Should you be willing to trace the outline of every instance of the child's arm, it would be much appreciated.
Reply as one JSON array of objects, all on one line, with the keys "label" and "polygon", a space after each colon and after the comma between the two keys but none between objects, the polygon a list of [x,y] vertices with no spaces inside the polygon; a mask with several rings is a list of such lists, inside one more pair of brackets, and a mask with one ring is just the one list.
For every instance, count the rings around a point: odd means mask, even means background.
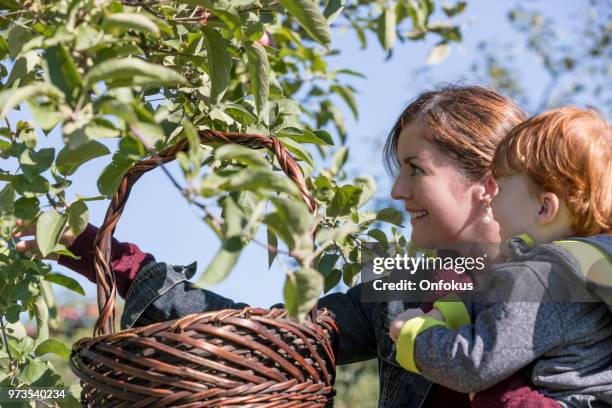
[{"label": "child's arm", "polygon": [[[457,391],[469,393],[484,390],[514,373],[563,340],[563,331],[559,311],[559,304],[551,303],[525,302],[514,301],[493,303],[486,309],[480,312],[472,325],[466,320],[467,310],[458,302],[453,302],[441,311],[448,323],[447,316],[462,316],[463,324],[441,325],[429,316],[415,317],[403,326],[397,339],[397,359],[404,368],[421,374],[428,379]],[[515,267],[501,274],[501,278],[491,290],[498,291],[506,291],[509,295],[525,285],[531,289],[539,282],[535,274],[527,267]],[[440,302],[435,304],[440,310]]]},{"label": "child's arm", "polygon": [[444,318],[442,314],[436,309],[432,309],[430,312],[424,313],[422,309],[418,308],[414,308],[412,309],[408,309],[398,315],[391,324],[389,331],[389,335],[394,342],[396,341],[400,333],[401,329],[406,322],[416,317],[425,316],[429,316],[438,321],[440,325],[444,325]]}]

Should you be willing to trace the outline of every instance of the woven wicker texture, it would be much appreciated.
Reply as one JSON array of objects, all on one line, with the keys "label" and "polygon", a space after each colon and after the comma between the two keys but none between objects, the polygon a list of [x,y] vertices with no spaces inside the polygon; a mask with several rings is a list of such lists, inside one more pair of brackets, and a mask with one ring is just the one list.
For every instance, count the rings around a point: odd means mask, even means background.
[{"label": "woven wicker texture", "polygon": [[[100,315],[95,326],[95,337],[82,339],[73,346],[70,364],[73,371],[80,379],[83,387],[82,404],[88,407],[252,407],[319,407],[332,406],[335,368],[335,346],[338,330],[331,315],[326,311],[313,311],[302,325],[287,317],[286,311],[281,309],[268,310],[251,308],[240,310],[233,309],[190,315],[180,319],[122,331],[114,333],[116,285],[110,265],[110,242],[133,185],[143,174],[174,159],[177,153],[188,148],[188,141],[182,140],[154,157],[135,164],[125,175],[110,204],[95,242],[95,264]],[[255,149],[266,148],[273,153],[285,174],[296,183],[310,209],[315,213],[316,205],[306,186],[301,170],[278,139],[260,135],[213,131],[200,131],[201,142],[205,144],[238,143]]]}]

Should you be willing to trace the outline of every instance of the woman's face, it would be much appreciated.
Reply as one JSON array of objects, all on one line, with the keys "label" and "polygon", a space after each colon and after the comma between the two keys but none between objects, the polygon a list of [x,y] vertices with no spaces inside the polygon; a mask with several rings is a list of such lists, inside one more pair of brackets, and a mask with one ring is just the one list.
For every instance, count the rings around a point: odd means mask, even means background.
[{"label": "woman's face", "polygon": [[486,194],[495,194],[488,190],[483,182],[472,183],[460,171],[455,160],[441,151],[432,143],[428,141],[431,132],[429,126],[418,120],[407,125],[400,134],[397,152],[400,165],[399,173],[393,186],[391,194],[394,199],[403,201],[409,214],[412,227],[412,242],[419,248],[435,248],[448,244],[484,242],[497,242],[499,238],[498,226],[495,220],[486,225],[482,219],[486,215],[481,206]]}]

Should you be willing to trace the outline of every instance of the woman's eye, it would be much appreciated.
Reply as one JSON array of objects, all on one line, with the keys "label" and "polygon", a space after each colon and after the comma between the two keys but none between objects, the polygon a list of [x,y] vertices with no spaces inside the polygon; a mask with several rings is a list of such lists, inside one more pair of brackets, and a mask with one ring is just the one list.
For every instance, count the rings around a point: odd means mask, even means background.
[{"label": "woman's eye", "polygon": [[412,165],[412,169],[410,175],[417,175],[425,172],[420,168],[420,167]]}]

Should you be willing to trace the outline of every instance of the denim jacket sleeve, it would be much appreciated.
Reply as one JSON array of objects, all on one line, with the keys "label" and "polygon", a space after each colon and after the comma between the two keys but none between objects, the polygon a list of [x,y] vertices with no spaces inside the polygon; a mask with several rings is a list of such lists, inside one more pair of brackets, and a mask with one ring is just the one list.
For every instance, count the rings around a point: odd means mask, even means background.
[{"label": "denim jacket sleeve", "polygon": [[[187,266],[175,266],[160,262],[150,262],[138,273],[126,296],[124,312],[121,321],[121,327],[126,328],[175,319],[194,313],[232,308],[241,308],[249,306],[221,296],[211,291],[199,287],[188,281],[196,272],[197,267],[195,262]],[[376,304],[360,302],[360,287],[359,285],[344,293],[334,293],[321,298],[318,305],[333,311],[340,332],[339,341],[338,364],[346,364],[378,357],[375,323]],[[272,307],[282,307],[281,303]]]}]

